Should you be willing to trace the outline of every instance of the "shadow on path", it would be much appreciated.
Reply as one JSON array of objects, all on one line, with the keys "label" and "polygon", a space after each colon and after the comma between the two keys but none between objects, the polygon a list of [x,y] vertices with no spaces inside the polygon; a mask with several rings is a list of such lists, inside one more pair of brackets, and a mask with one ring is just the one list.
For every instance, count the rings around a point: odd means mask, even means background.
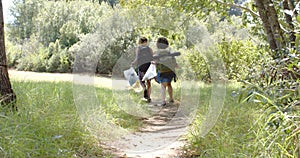
[{"label": "shadow on path", "polygon": [[187,127],[186,126],[188,120],[184,117],[176,116],[180,103],[176,102],[172,104],[171,103],[164,107],[156,106],[157,102],[153,102],[147,106],[153,115],[150,117],[143,120],[143,125],[138,131],[131,134],[127,135],[116,141],[106,143],[102,146],[105,150],[113,155],[113,157],[118,158],[174,158],[179,157],[180,153],[180,148],[184,146],[185,140],[179,137],[186,133],[185,132]]}]

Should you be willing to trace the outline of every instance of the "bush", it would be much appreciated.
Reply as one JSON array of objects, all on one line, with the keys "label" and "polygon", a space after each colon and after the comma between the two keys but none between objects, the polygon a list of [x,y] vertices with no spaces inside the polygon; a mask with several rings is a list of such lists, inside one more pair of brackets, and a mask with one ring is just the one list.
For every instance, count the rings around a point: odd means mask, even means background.
[{"label": "bush", "polygon": [[256,150],[255,156],[260,157],[300,157],[300,151],[299,140],[300,136],[300,104],[299,100],[300,88],[300,81],[299,56],[295,53],[287,51],[283,51],[278,53],[283,54],[288,53],[285,57],[278,59],[268,61],[263,63],[264,67],[262,71],[256,71],[246,82],[245,80],[246,85],[244,90],[240,97],[244,99],[245,102],[254,102],[261,109],[261,113],[253,128],[253,132],[256,136],[252,147]]},{"label": "bush", "polygon": [[49,72],[71,72],[71,57],[70,52],[68,52],[66,48],[64,49],[62,49],[60,43],[58,39],[55,43],[51,43],[49,46],[49,58],[47,61],[47,67],[46,71]]},{"label": "bush", "polygon": [[[108,45],[105,50],[100,57],[98,63],[97,70],[96,72],[102,74],[100,73],[111,74],[112,72],[114,67],[118,61],[122,56],[125,57],[131,57],[132,61],[134,59],[135,55],[135,50],[130,48],[132,48],[135,45],[137,36],[132,32],[130,32],[126,33],[121,37],[117,38],[112,44]],[[130,64],[131,63],[128,63],[128,67]],[[127,62],[132,62],[130,61],[129,61]],[[122,71],[121,74],[123,74]]]},{"label": "bush", "polygon": [[[181,64],[185,64],[182,67],[184,74],[182,74],[183,77],[187,79],[195,78],[199,80],[208,81],[210,80],[210,76],[208,67],[206,62],[202,54],[199,52],[193,49],[188,50],[190,51],[185,52],[185,54],[183,54],[183,58]],[[185,61],[188,61],[188,63],[183,62]]]},{"label": "bush", "polygon": [[76,2],[78,1],[72,1],[68,2],[62,1],[55,2],[49,1],[44,3],[44,9],[37,14],[35,18],[36,26],[36,33],[39,38],[39,40],[43,45],[48,46],[51,42],[55,42],[59,38],[61,43],[62,48],[69,48],[79,40],[79,35],[88,33],[93,32],[99,22],[100,17],[108,12],[112,9],[109,5],[105,4],[100,5],[95,3],[84,1]]},{"label": "bush", "polygon": [[[31,17],[27,17],[27,14],[15,18],[16,20],[14,25],[9,25],[9,33],[8,35],[14,43],[8,42],[7,46],[8,48],[8,62],[10,67],[15,67],[19,70],[46,72],[69,72],[72,70],[71,66],[74,61],[74,57],[68,49],[81,40],[80,37],[94,31],[99,24],[100,17],[111,12],[112,10],[111,6],[105,3],[101,4],[83,1],[79,3],[74,1],[70,2],[59,1],[57,2],[43,2],[39,0],[34,0],[31,2],[16,2],[14,8],[15,13],[32,12],[26,9],[31,8],[35,8],[34,13]],[[26,24],[21,23],[30,19],[30,26],[34,23],[34,28],[25,29],[27,36],[23,36],[24,28]],[[105,73],[107,69],[112,69],[110,59],[116,60],[110,56],[107,56],[107,61],[103,64],[111,67],[109,68],[105,68]],[[42,9],[37,8],[35,7],[43,3]],[[113,52],[119,52],[119,50],[115,50]],[[94,9],[94,13],[90,11]],[[94,41],[95,45],[98,41]],[[16,47],[20,44],[20,48]],[[111,52],[107,51],[109,55]]]},{"label": "bush", "polygon": [[256,45],[254,45],[252,41],[248,40],[239,40],[227,41],[223,40],[218,46],[220,54],[221,54],[227,73],[227,78],[230,80],[237,80],[245,78],[248,74],[249,69],[253,68],[252,67],[260,64],[259,60],[264,57],[267,56],[267,53]]},{"label": "bush", "polygon": [[[213,54],[208,50],[204,50],[205,52],[200,52],[194,49],[191,49],[184,55],[187,61],[189,61],[189,68],[185,67],[187,69],[191,69],[189,72],[195,74],[196,78],[200,80],[209,81],[212,79],[210,73],[212,73],[207,62],[212,62],[212,64],[216,64],[215,60],[218,55],[223,62],[225,67],[226,73],[226,78],[230,80],[239,80],[247,77],[250,69],[260,64],[260,58],[264,58],[267,54],[264,50],[253,44],[253,42],[249,40],[239,40],[227,41],[223,40],[222,42],[216,45],[219,53],[215,55],[215,57],[204,56],[204,54]],[[206,59],[210,57],[212,59]]]},{"label": "bush", "polygon": [[43,45],[38,42],[35,36],[32,36],[29,41],[25,41],[21,48],[21,56],[18,60],[17,62],[18,62],[17,68],[18,70],[31,71],[45,72],[46,71],[46,67],[47,61],[49,55],[47,50]]},{"label": "bush", "polygon": [[13,68],[17,66],[18,64],[19,59],[22,57],[22,48],[21,50],[22,46],[20,45],[12,45],[14,44],[7,40],[6,41],[5,46],[6,50],[7,62],[9,68]]}]

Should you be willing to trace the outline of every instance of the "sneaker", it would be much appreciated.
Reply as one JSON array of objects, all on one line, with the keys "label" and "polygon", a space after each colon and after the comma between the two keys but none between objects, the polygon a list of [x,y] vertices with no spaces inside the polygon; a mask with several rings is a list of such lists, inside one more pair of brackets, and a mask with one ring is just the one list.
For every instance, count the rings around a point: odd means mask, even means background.
[{"label": "sneaker", "polygon": [[148,99],[148,94],[147,90],[144,90],[144,98],[147,99]]},{"label": "sneaker", "polygon": [[147,101],[149,104],[151,102],[151,98],[148,98]]},{"label": "sneaker", "polygon": [[166,102],[162,102],[164,103],[159,104],[159,106],[166,106]]},{"label": "sneaker", "polygon": [[174,99],[170,99],[169,101],[170,103],[174,103]]}]

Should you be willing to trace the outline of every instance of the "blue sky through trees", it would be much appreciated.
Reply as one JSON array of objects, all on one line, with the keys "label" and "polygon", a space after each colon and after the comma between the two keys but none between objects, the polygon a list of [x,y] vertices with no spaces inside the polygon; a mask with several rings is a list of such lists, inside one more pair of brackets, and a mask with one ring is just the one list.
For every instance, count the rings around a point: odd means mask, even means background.
[{"label": "blue sky through trees", "polygon": [[13,2],[12,0],[3,0],[2,3],[3,7],[4,21],[5,23],[12,22],[13,17],[10,15],[9,8],[12,6]]}]

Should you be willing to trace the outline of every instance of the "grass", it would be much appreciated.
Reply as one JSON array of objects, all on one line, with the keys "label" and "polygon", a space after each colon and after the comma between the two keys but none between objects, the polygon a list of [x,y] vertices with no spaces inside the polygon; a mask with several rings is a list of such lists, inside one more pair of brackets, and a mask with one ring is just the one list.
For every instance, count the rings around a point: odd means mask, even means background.
[{"label": "grass", "polygon": [[[243,158],[247,157],[289,157],[294,158],[299,157],[300,150],[299,145],[299,124],[297,120],[299,121],[299,111],[290,111],[290,114],[277,111],[276,113],[276,107],[272,107],[266,108],[266,106],[258,105],[254,102],[245,102],[242,104],[238,102],[239,96],[232,92],[239,91],[240,85],[230,84],[227,87],[227,91],[223,109],[214,127],[210,130],[208,134],[203,137],[201,133],[203,121],[206,116],[210,102],[211,90],[211,85],[201,85],[200,102],[197,114],[186,137],[188,141],[188,145],[184,149],[184,157],[239,157]],[[278,127],[273,125],[273,123],[278,123]]]},{"label": "grass", "polygon": [[253,152],[253,148],[251,148],[251,144],[255,136],[251,131],[254,121],[257,116],[255,114],[258,110],[254,108],[251,104],[246,105],[242,105],[237,102],[237,98],[233,96],[233,92],[238,90],[240,87],[234,84],[228,84],[227,89],[224,105],[221,113],[214,127],[210,130],[208,134],[202,137],[200,133],[202,124],[208,110],[208,107],[210,103],[211,89],[211,85],[202,85],[201,87],[200,100],[200,104],[197,115],[195,119],[187,136],[188,144],[185,148],[185,156],[188,157],[251,157]]},{"label": "grass", "polygon": [[[28,82],[12,81],[13,88],[17,96],[17,105],[20,111],[14,113],[6,108],[1,107],[0,112],[0,157],[8,158],[13,157],[104,157],[103,152],[99,145],[100,139],[94,135],[89,130],[86,122],[82,119],[74,98],[73,92],[74,88],[70,82],[59,82],[55,83],[47,82]],[[110,89],[100,88],[95,88],[95,94],[101,99],[98,104],[107,106],[99,106],[109,115],[116,119],[109,120],[120,126],[128,129],[135,130],[140,124],[138,118],[121,111],[117,108],[116,100],[111,99],[113,94]],[[86,116],[93,116],[92,114],[99,109],[93,108]],[[81,105],[83,107],[88,106],[88,102]]]},{"label": "grass", "polygon": [[[17,96],[17,105],[20,111],[14,113],[9,111],[8,108],[1,107],[0,112],[0,157],[8,158],[13,157],[107,157],[110,155],[104,155],[100,145],[104,138],[110,138],[114,131],[133,131],[141,126],[141,115],[147,112],[144,105],[139,98],[143,95],[132,92],[119,91],[103,88],[97,88],[89,86],[75,86],[68,82],[36,82],[12,81],[13,88]],[[255,128],[254,122],[260,116],[261,112],[257,107],[249,103],[245,104],[239,104],[237,96],[232,95],[234,91],[238,91],[241,86],[233,84],[228,85],[223,109],[215,125],[209,133],[203,137],[200,136],[201,126],[206,115],[211,101],[212,85],[199,84],[200,90],[197,92],[197,86],[191,82],[192,87],[178,82],[174,84],[175,96],[176,100],[181,100],[182,106],[181,112],[186,115],[190,114],[196,108],[197,112],[187,136],[188,144],[185,149],[185,157],[255,157],[255,147],[251,144],[255,143],[257,137],[253,128]],[[153,89],[154,96],[159,97],[159,86]],[[134,104],[138,106],[131,106]]]}]

